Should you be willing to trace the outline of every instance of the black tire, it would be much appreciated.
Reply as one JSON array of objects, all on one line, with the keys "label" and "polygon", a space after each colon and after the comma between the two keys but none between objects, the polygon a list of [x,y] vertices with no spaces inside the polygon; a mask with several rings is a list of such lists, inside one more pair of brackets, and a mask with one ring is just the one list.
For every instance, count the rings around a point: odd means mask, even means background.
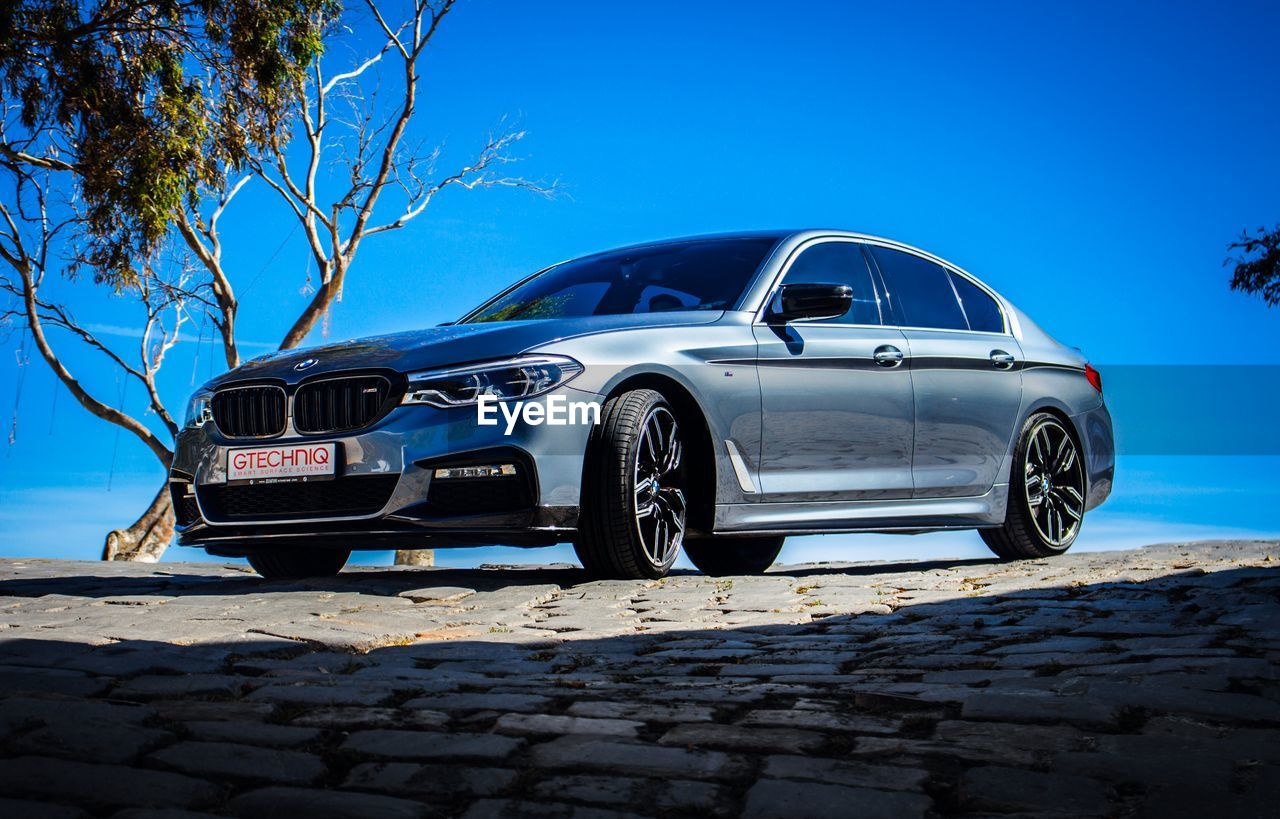
[{"label": "black tire", "polygon": [[[685,469],[681,456],[683,449],[682,428],[674,409],[656,390],[640,389],[624,393],[606,401],[586,453],[578,537],[574,545],[577,556],[588,573],[597,577],[623,579],[655,579],[666,575],[680,551],[687,514],[684,492]],[[674,464],[664,471],[667,449],[658,459],[648,442],[664,438],[664,424],[669,428],[670,446],[674,448]]]},{"label": "black tire", "polygon": [[281,550],[253,552],[247,556],[248,562],[263,577],[270,580],[330,577],[338,574],[350,557],[350,550],[338,550],[326,549],[308,550],[304,549],[290,550]]},{"label": "black tire", "polygon": [[1009,560],[1047,558],[1066,552],[1078,535],[1083,521],[1086,486],[1078,441],[1069,424],[1048,413],[1034,413],[1025,423],[1015,449],[1009,485],[1009,497],[1005,523],[999,527],[978,530],[982,539],[997,556]]},{"label": "black tire", "polygon": [[684,551],[694,565],[704,574],[715,577],[731,575],[753,575],[765,572],[775,562],[786,538],[781,537],[721,537],[687,541],[684,545]]}]

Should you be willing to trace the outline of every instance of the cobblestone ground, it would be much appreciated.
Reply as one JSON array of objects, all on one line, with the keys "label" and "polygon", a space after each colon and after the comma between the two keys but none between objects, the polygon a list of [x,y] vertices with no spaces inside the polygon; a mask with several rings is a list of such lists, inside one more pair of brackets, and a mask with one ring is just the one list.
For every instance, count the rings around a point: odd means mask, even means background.
[{"label": "cobblestone ground", "polygon": [[1171,545],[1012,564],[960,561],[790,566],[762,576],[715,579],[689,574],[654,582],[589,582],[574,568],[449,570],[355,569],[323,582],[267,583],[237,567],[173,564],[153,566],[26,560],[0,562],[0,816],[147,815],[148,808],[263,817],[570,816],[893,816],[971,814],[1172,815],[1278,815],[1280,792],[1280,545],[1271,541]]}]

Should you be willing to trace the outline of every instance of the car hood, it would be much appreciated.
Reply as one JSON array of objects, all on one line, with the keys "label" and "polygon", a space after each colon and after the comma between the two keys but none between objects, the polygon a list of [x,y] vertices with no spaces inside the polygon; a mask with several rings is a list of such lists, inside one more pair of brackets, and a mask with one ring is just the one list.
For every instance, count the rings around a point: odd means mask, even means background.
[{"label": "car hood", "polygon": [[232,382],[271,378],[293,383],[320,374],[351,369],[382,368],[408,372],[510,357],[549,343],[578,336],[629,329],[713,323],[724,314],[719,311],[687,311],[669,313],[596,316],[568,319],[450,325],[277,352],[253,359],[209,382],[205,388],[214,388]]}]

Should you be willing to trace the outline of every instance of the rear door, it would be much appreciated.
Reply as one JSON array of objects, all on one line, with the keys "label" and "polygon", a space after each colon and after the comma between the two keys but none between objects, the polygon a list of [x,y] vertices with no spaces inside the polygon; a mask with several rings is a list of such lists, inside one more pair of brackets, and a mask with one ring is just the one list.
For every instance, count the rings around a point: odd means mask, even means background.
[{"label": "rear door", "polygon": [[789,261],[782,280],[786,283],[848,284],[855,298],[846,316],[773,325],[758,321],[753,328],[757,342],[762,404],[761,486],[764,502],[849,500],[911,497],[912,398],[911,377],[904,334],[883,320],[880,295],[859,242],[834,238],[817,240],[802,247]]},{"label": "rear door", "polygon": [[886,287],[890,309],[906,338],[911,356],[915,422],[913,467],[914,497],[925,498],[977,496],[986,493],[993,485],[1008,478],[998,473],[1016,425],[1021,399],[1021,350],[1011,333],[999,304],[985,289],[961,274],[905,249],[869,244],[868,249]]}]

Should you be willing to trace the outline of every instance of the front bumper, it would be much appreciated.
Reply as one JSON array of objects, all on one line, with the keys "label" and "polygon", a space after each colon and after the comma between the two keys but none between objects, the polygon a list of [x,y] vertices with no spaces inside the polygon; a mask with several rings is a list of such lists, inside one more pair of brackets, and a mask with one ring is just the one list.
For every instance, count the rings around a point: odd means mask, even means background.
[{"label": "front bumper", "polygon": [[[508,435],[505,422],[481,427],[474,407],[441,409],[425,405],[400,405],[367,429],[336,435],[288,434],[267,440],[228,439],[211,423],[181,433],[170,477],[181,545],[203,547],[216,554],[235,555],[263,547],[310,547],[332,545],[353,549],[434,548],[482,542],[515,545],[541,545],[571,539],[576,532],[583,459],[592,426],[581,423],[558,425],[516,423]],[[274,508],[261,499],[272,494],[269,488],[252,503],[228,503],[227,456],[231,449],[325,441],[337,442],[338,471],[328,487],[311,484],[277,485],[276,499],[293,492],[323,491],[325,497],[344,501],[348,488],[359,487],[365,508],[345,512],[319,508],[311,496],[306,513]],[[494,488],[482,483],[506,478],[443,479],[477,482],[473,492],[444,492],[444,480],[433,492],[434,470],[445,464],[511,462],[517,465],[519,492],[504,488],[510,503],[496,502]],[[564,385],[536,401],[562,393],[568,402],[602,401],[599,395]],[[354,508],[360,504],[337,502],[331,509]]]}]

